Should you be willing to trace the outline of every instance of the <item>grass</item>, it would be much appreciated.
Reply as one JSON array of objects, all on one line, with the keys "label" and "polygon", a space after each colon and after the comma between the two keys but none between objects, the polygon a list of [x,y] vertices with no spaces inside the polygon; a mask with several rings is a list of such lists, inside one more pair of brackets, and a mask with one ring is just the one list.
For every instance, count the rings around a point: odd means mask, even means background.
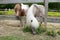
[{"label": "grass", "polygon": [[59,17],[60,17],[60,12],[48,12],[48,16]]},{"label": "grass", "polygon": [[[47,35],[43,35],[43,34],[45,32],[41,30],[41,29],[40,27],[38,31],[39,33],[40,34],[41,32],[42,35],[34,35],[28,34],[30,33],[24,34],[26,33],[19,34],[15,34],[7,36],[0,36],[0,40],[53,40],[51,39],[55,40],[54,39],[56,35],[55,32],[51,31],[49,31],[47,32],[48,36]],[[27,27],[26,26],[25,33],[26,32],[30,32],[30,31],[31,30]],[[29,31],[27,31],[26,30],[30,30]],[[54,37],[54,38],[53,39],[53,37]]]},{"label": "grass", "polygon": [[[49,30],[49,31],[45,29],[44,29],[40,26],[36,31],[38,35],[42,34],[46,32],[47,35],[50,36],[55,37],[58,32],[59,36],[60,34],[59,30],[56,34],[56,31],[54,30]],[[23,30],[23,32],[31,32],[31,31],[30,27],[25,27]]]},{"label": "grass", "polygon": [[60,35],[60,29],[57,33]]},{"label": "grass", "polygon": [[[2,35],[0,34],[1,36],[0,36],[0,40],[54,40],[57,39],[59,37],[59,40],[60,40],[60,36],[59,36],[58,35],[56,36],[55,30],[52,31],[47,31],[47,30],[44,32],[43,29],[41,27],[39,27],[38,32],[39,34],[33,35],[30,33],[30,28],[26,27],[24,28],[24,31],[26,31],[26,32],[23,32],[23,29],[21,29],[21,27],[18,27],[18,28],[20,28],[20,29],[17,29],[17,27],[11,27],[11,28],[9,26],[8,27],[5,26],[3,28],[1,31],[4,33],[4,32],[7,32],[6,34],[2,34]],[[48,30],[51,30],[54,29],[54,27],[52,29],[48,29]],[[6,31],[2,31],[4,29],[4,30],[6,30]],[[9,34],[9,32],[12,34]],[[8,33],[9,35],[6,35]],[[7,30],[9,30],[8,32]],[[11,31],[13,32],[11,33]],[[40,36],[39,34],[41,34]],[[47,26],[50,27],[50,26]],[[12,28],[14,28],[12,29]],[[5,28],[4,28],[5,27]],[[7,29],[8,28],[8,29]],[[7,29],[7,30],[6,29]],[[26,30],[27,30],[27,31]],[[59,33],[59,32],[58,32]],[[58,36],[58,37],[57,36]]]},{"label": "grass", "polygon": [[55,37],[57,33],[55,31],[51,30],[52,31],[47,31],[47,35],[54,37]]},{"label": "grass", "polygon": [[42,37],[44,38],[40,37],[37,38],[36,36],[34,39],[34,36],[31,36],[29,39],[29,36],[27,37],[15,36],[2,36],[1,35],[0,40],[48,40],[52,39],[50,40],[54,39],[50,37],[46,38],[48,37]]},{"label": "grass", "polygon": [[[45,30],[47,29],[42,28],[44,27],[38,26],[40,27],[36,30],[37,34],[41,34],[47,31]],[[31,32],[31,28],[27,26],[23,28],[23,32]]]},{"label": "grass", "polygon": [[0,40],[22,40],[24,39],[16,36],[2,36],[1,35]]},{"label": "grass", "polygon": [[[14,15],[15,14],[14,10],[11,10],[7,11],[0,11],[0,15]],[[59,17],[60,17],[60,12],[48,12],[48,16]]]},{"label": "grass", "polygon": [[15,14],[14,10],[10,10],[6,11],[0,11],[0,15],[14,15]]},{"label": "grass", "polygon": [[[49,29],[47,28],[49,30],[45,30],[47,29],[42,27],[42,26],[39,26],[39,27],[36,31],[38,35],[45,33],[47,35],[52,37],[56,37],[58,33],[60,36],[60,31],[58,30],[59,31],[55,31],[58,29],[53,28]],[[23,28],[23,32],[31,32],[31,28],[27,26]]]},{"label": "grass", "polygon": [[11,36],[2,36],[1,38],[0,36],[0,40],[12,40],[17,39],[15,37]]},{"label": "grass", "polygon": [[15,14],[14,10],[11,10],[7,11],[6,15],[14,15]]}]

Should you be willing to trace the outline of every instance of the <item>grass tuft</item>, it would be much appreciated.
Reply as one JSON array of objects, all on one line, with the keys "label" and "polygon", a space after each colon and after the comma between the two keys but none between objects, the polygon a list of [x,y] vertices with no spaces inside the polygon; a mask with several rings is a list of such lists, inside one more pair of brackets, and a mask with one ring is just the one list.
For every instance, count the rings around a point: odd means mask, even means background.
[{"label": "grass tuft", "polygon": [[[46,31],[47,30],[45,30],[41,27],[40,27],[36,30],[37,34],[40,34]],[[26,26],[23,30],[23,32],[31,32],[31,28],[27,26],[27,28]]]},{"label": "grass tuft", "polygon": [[0,36],[0,40],[18,40],[21,39],[15,36],[2,36],[1,38]]},{"label": "grass tuft", "polygon": [[60,30],[56,33],[60,35]]},{"label": "grass tuft", "polygon": [[46,31],[47,30],[45,30],[41,27],[39,27],[36,32],[38,33],[36,34],[40,34]]},{"label": "grass tuft", "polygon": [[27,26],[28,27],[24,27],[23,29],[23,32],[31,32],[31,28]]},{"label": "grass tuft", "polygon": [[52,30],[48,31],[47,30],[47,35],[54,37],[56,36],[56,32]]}]

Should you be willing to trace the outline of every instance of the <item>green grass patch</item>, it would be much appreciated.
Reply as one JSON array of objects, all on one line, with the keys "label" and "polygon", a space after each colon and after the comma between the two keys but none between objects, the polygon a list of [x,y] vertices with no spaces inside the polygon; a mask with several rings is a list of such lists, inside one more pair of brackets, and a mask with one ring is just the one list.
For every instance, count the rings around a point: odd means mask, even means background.
[{"label": "green grass patch", "polygon": [[[0,11],[0,15],[14,15],[15,14],[14,10],[11,10],[7,11]],[[48,16],[59,17],[60,17],[60,12],[48,12]]]},{"label": "green grass patch", "polygon": [[15,36],[2,36],[1,35],[0,40],[21,40],[21,39]]},{"label": "green grass patch", "polygon": [[24,27],[23,29],[23,32],[31,32],[31,28],[27,26],[28,27]]},{"label": "green grass patch", "polygon": [[39,27],[36,32],[38,33],[36,34],[41,34],[45,32],[46,30],[41,27]]},{"label": "green grass patch", "polygon": [[[46,31],[46,29],[45,31],[42,27],[38,26],[40,27],[36,30],[37,34],[40,34]],[[23,32],[31,32],[31,28],[27,26],[27,28],[26,26],[23,30]]]},{"label": "green grass patch", "polygon": [[59,17],[60,17],[60,12],[48,12],[48,16]]},{"label": "green grass patch", "polygon": [[46,34],[49,36],[55,37],[57,33],[56,34],[55,30],[50,30],[49,32],[48,30]]},{"label": "green grass patch", "polygon": [[4,14],[8,15],[14,15],[15,14],[14,10],[11,10],[7,11],[8,12]]},{"label": "green grass patch", "polygon": [[25,37],[21,35],[18,35],[20,36],[13,34],[15,35],[4,36],[0,36],[0,40],[25,40]]},{"label": "green grass patch", "polygon": [[56,33],[60,35],[60,30]]},{"label": "green grass patch", "polygon": [[4,11],[0,11],[0,15],[5,15],[6,12]]},{"label": "green grass patch", "polygon": [[0,15],[14,15],[15,14],[14,10],[10,10],[6,11],[0,11]]}]

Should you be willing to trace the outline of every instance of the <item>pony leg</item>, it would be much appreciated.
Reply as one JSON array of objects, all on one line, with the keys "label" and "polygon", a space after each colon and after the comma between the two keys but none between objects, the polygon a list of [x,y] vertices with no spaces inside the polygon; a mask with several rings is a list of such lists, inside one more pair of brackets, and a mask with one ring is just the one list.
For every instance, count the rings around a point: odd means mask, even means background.
[{"label": "pony leg", "polygon": [[22,20],[23,28],[25,25],[25,20],[26,22],[25,17],[26,16],[23,16]]},{"label": "pony leg", "polygon": [[44,21],[44,17],[41,16],[39,17],[40,21],[40,25],[41,27]]},{"label": "pony leg", "polygon": [[[15,16],[16,18],[16,20],[20,20],[20,16]],[[20,27],[20,25],[17,26]]]},{"label": "pony leg", "polygon": [[16,16],[16,19],[19,20],[19,16]]},{"label": "pony leg", "polygon": [[21,27],[23,27],[22,16],[20,16],[20,23]]},{"label": "pony leg", "polygon": [[45,17],[41,17],[42,21],[41,20],[40,26],[42,26],[45,30],[45,25],[44,20],[45,22]]},{"label": "pony leg", "polygon": [[23,25],[26,26],[26,16],[24,16],[23,22],[24,20]]},{"label": "pony leg", "polygon": [[25,25],[25,17],[23,16],[21,16],[20,19],[21,26],[24,27]]}]

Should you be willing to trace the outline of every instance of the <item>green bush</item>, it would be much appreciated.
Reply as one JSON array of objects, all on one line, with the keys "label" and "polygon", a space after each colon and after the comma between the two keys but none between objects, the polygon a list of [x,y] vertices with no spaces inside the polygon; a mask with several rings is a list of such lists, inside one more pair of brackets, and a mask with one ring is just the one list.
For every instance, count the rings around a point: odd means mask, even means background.
[{"label": "green bush", "polygon": [[51,2],[53,3],[49,3],[49,7],[50,9],[59,10],[60,8],[60,2]]},{"label": "green bush", "polygon": [[6,9],[4,8],[10,9],[8,8],[13,9],[15,4],[0,4],[0,9]]}]

